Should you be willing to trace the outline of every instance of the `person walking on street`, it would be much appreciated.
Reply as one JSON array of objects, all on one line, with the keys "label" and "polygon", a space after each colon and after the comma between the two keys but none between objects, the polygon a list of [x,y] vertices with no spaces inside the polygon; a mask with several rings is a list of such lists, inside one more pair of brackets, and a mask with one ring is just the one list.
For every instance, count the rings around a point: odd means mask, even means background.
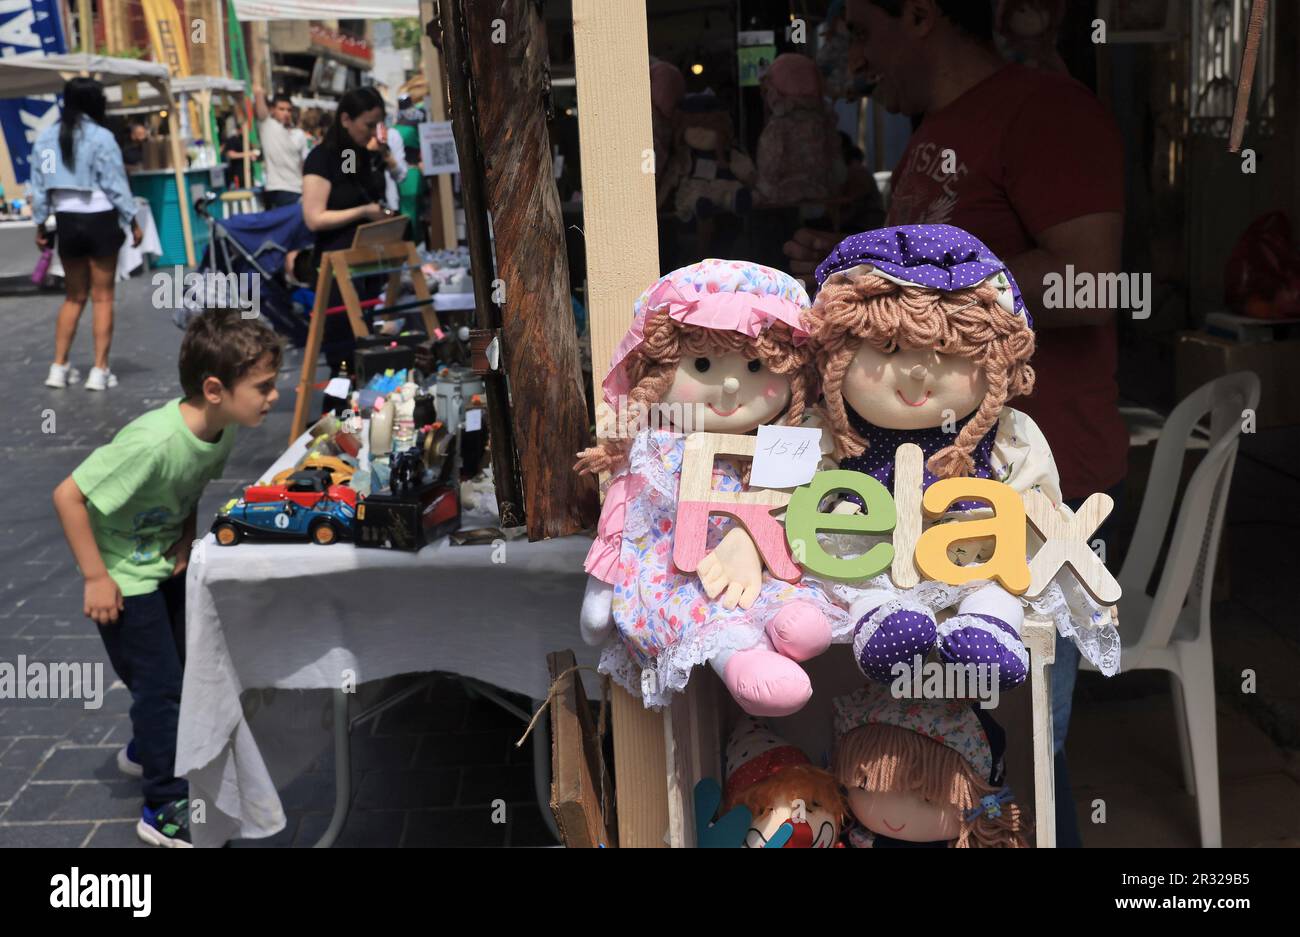
[{"label": "person walking on street", "polygon": [[116,386],[117,380],[108,367],[114,320],[114,294],[118,254],[128,228],[137,247],[144,236],[136,219],[137,205],[128,184],[121,150],[112,132],[104,125],[106,100],[102,84],[89,77],[75,77],[65,84],[61,117],[36,138],[31,158],[30,189],[38,249],[52,248],[55,240],[44,228],[49,216],[55,216],[58,252],[64,268],[65,297],[57,317],[54,359],[44,384],[61,389],[81,378],[69,362],[70,351],[88,295],[93,306],[94,362],[84,385],[87,390],[99,391]]}]

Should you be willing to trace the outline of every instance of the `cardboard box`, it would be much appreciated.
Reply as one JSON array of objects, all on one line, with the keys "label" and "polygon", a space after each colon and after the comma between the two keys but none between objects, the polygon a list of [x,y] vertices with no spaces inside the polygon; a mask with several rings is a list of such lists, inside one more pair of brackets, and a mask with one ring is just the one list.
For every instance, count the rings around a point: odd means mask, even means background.
[{"label": "cardboard box", "polygon": [[1180,333],[1176,348],[1176,376],[1177,396],[1180,401],[1204,384],[1220,376],[1239,371],[1252,371],[1258,375],[1261,385],[1261,394],[1256,423],[1258,429],[1300,424],[1300,341],[1279,341],[1250,344],[1241,344],[1200,332]]}]

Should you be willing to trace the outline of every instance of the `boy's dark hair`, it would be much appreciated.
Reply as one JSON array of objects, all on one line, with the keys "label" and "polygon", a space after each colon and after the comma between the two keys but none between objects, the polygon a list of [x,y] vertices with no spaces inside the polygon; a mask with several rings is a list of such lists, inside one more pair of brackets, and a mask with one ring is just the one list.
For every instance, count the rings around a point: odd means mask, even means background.
[{"label": "boy's dark hair", "polygon": [[271,103],[271,106],[274,107],[282,102],[290,104],[292,107],[292,100],[290,95],[286,93],[281,92],[273,95]]},{"label": "boy's dark hair", "polygon": [[191,320],[183,337],[179,358],[179,372],[182,389],[188,399],[202,394],[203,381],[210,376],[217,377],[228,391],[266,355],[270,354],[272,367],[278,368],[282,354],[282,343],[275,333],[255,319],[244,319],[239,309],[211,309],[203,312]]},{"label": "boy's dark hair", "polygon": [[[948,19],[963,33],[977,40],[984,41],[993,41],[994,16],[993,3],[988,0],[935,0],[935,4],[942,14]],[[901,15],[904,0],[869,0],[872,4],[882,9],[892,17],[896,18]]]}]

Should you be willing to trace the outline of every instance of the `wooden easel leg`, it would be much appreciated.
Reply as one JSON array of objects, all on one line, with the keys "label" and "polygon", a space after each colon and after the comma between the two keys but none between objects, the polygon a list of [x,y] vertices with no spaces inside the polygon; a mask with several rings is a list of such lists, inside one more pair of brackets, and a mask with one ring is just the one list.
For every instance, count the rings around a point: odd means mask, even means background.
[{"label": "wooden easel leg", "polygon": [[322,260],[318,274],[314,306],[310,316],[308,334],[303,353],[302,371],[298,385],[293,421],[290,426],[289,445],[306,429],[308,409],[311,402],[316,366],[322,346],[331,275],[331,265]]},{"label": "wooden easel leg", "polygon": [[345,252],[329,252],[326,257],[334,266],[334,276],[344,303],[354,336],[359,338],[369,336],[370,332],[362,313],[359,297],[353,284],[350,268],[342,255]]},{"label": "wooden easel leg", "polygon": [[421,270],[421,261],[416,247],[413,243],[409,248],[408,261],[412,270],[412,284],[414,293],[419,300],[424,301],[426,305],[421,306],[421,315],[426,333],[431,338],[437,338],[441,331],[440,323],[433,303],[433,299]]}]

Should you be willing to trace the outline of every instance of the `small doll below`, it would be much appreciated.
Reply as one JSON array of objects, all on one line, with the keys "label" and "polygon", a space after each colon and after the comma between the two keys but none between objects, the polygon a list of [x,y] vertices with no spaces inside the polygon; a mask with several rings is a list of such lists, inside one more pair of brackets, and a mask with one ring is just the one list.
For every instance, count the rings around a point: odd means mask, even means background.
[{"label": "small doll below", "polygon": [[[598,666],[650,707],[659,708],[686,685],[694,666],[709,662],[746,713],[779,717],[799,710],[812,695],[810,679],[798,663],[820,654],[836,636],[846,638],[850,627],[846,614],[812,584],[784,582],[764,573],[761,558],[746,530],[725,515],[709,519],[705,557],[696,573],[681,573],[672,562],[678,493],[687,431],[752,434],[760,425],[781,422],[797,425],[817,386],[801,318],[809,303],[801,284],[784,273],[752,263],[709,259],[671,272],[649,288],[636,303],[634,323],[617,350],[604,385],[604,410],[617,416],[611,437],[579,455],[579,472],[611,472],[597,535],[585,567],[590,576],[580,621],[585,641],[597,645],[615,624],[621,641],[607,647]],[[713,471],[714,490],[742,492],[747,472],[730,459],[718,459]]]},{"label": "small doll below", "polygon": [[748,808],[752,818],[743,846],[747,848],[764,848],[783,824],[789,824],[794,831],[783,848],[835,848],[841,846],[840,835],[849,811],[842,787],[830,772],[814,766],[804,752],[779,737],[764,723],[752,717],[743,717],[733,731],[726,750],[726,781],[723,813],[737,806]]},{"label": "small doll below", "polygon": [[861,848],[919,848],[1028,847],[1028,826],[1004,781],[1005,732],[986,712],[959,700],[922,700],[894,699],[883,685],[872,684],[833,701],[836,742],[831,770],[848,791],[848,802],[855,825],[849,829],[849,845]]},{"label": "small doll below", "polygon": [[[894,494],[895,451],[904,444],[917,445],[925,456],[922,490],[943,478],[970,476],[1002,482],[1020,493],[1037,489],[1055,505],[1061,502],[1057,472],[1047,440],[1031,419],[1006,404],[1033,389],[1035,375],[1028,363],[1035,347],[1031,319],[1009,270],[984,244],[965,231],[945,224],[881,228],[846,238],[816,270],[821,288],[809,316],[825,394],[825,420],[834,438],[838,467],[867,473]],[[1020,636],[1027,609],[1051,621],[1107,676],[1118,670],[1119,640],[1110,612],[1094,603],[1070,573],[1062,571],[1040,596],[1026,600],[982,579],[959,587],[926,581],[904,590],[885,573],[868,582],[827,584],[858,623],[852,648],[861,671],[873,680],[890,682],[898,665],[907,665],[936,647],[944,662],[995,668],[1001,689],[1011,689],[1027,679],[1028,655]],[[948,558],[959,566],[987,562],[995,546],[991,540],[955,543]],[[938,523],[976,517],[989,510],[981,502],[956,502]],[[840,537],[836,551],[866,552],[873,539]],[[956,614],[941,620],[939,613],[955,608]]]}]

